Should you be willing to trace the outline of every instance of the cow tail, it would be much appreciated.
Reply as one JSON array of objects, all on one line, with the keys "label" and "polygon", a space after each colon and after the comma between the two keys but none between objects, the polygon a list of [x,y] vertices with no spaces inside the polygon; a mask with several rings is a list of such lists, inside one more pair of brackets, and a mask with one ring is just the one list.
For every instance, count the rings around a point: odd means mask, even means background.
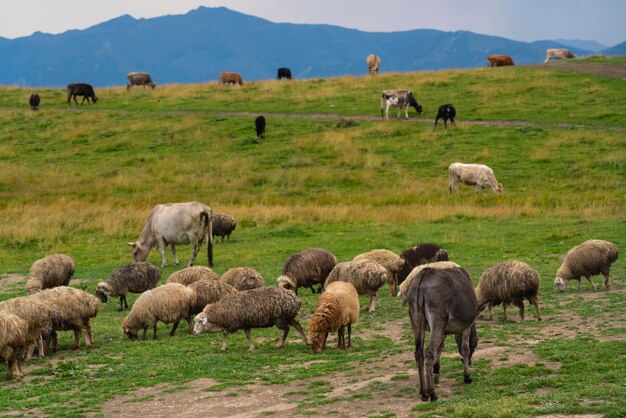
[{"label": "cow tail", "polygon": [[202,211],[201,217],[203,222],[203,228],[205,231],[205,237],[207,244],[207,254],[209,267],[213,267],[213,252],[212,229],[212,214],[206,211]]}]

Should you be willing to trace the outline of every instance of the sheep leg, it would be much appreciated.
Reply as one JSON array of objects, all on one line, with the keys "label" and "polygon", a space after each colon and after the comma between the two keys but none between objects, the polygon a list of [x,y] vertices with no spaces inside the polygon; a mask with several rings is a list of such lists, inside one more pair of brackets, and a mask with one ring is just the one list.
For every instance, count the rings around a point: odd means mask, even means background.
[{"label": "sheep leg", "polygon": [[91,348],[93,345],[92,335],[92,331],[90,325],[89,320],[85,320],[84,322],[83,320],[83,329],[82,329],[86,343],[86,348]]},{"label": "sheep leg", "polygon": [[157,326],[156,321],[153,326],[153,340],[156,340],[157,338]]},{"label": "sheep leg", "polygon": [[[249,351],[253,351],[255,348],[253,340],[251,334],[251,330],[249,329],[244,329],[244,331],[249,343]],[[283,346],[281,344],[278,348],[279,348]],[[287,331],[288,333],[288,329],[287,327]],[[284,343],[284,338],[283,341]]]},{"label": "sheep leg", "polygon": [[608,272],[602,272],[603,275],[605,279],[604,282],[604,290],[610,290],[611,285],[610,282],[610,276]]},{"label": "sheep leg", "polygon": [[344,326],[342,325],[338,330],[337,348],[340,349],[345,349],[345,343]]},{"label": "sheep leg", "polygon": [[[589,282],[591,286],[594,291],[597,290],[597,289],[594,283],[592,282],[591,277],[592,276],[589,276],[585,278],[589,281]],[[580,281],[579,282],[580,284]]]},{"label": "sheep leg", "polygon": [[[173,326],[169,334],[170,336],[174,336],[175,334],[175,332],[179,324],[180,320],[174,322]],[[156,325],[155,326],[156,328]]]},{"label": "sheep leg", "polygon": [[289,332],[289,325],[287,324],[276,324],[276,325],[279,329],[283,330],[283,333],[276,346],[276,348],[282,348],[284,345],[286,339]]},{"label": "sheep leg", "polygon": [[530,304],[534,305],[536,312],[536,316],[538,321],[541,321],[542,319],[540,312],[540,311],[537,298],[532,296],[528,298]]},{"label": "sheep leg", "polygon": [[351,349],[351,324],[350,322],[347,326],[348,330],[348,343],[346,349],[346,351],[350,351]]},{"label": "sheep leg", "polygon": [[368,304],[365,309],[368,312],[373,312],[375,311],[376,301],[377,294],[376,293],[372,293],[374,294],[371,294],[370,300]]},{"label": "sheep leg", "polygon": [[517,300],[515,300],[514,303],[519,309],[520,316],[522,321],[523,322],[525,318],[525,309],[524,305],[523,300],[519,299]]},{"label": "sheep leg", "polygon": [[53,352],[55,352],[56,353],[59,349],[58,334],[53,330],[51,335],[53,343]]},{"label": "sheep leg", "polygon": [[300,324],[296,319],[291,319],[288,324],[296,329],[302,338],[305,344],[308,345],[309,343],[308,339],[303,329]]},{"label": "sheep leg", "polygon": [[469,366],[471,362],[470,357],[470,339],[472,327],[470,326],[462,333],[461,356],[461,361],[462,359],[464,369],[463,373],[464,379],[464,383],[468,384],[472,383],[472,381],[469,370]]},{"label": "sheep leg", "polygon": [[390,296],[395,297],[397,296],[397,281],[396,277],[392,277],[392,279],[389,283],[390,289]]},{"label": "sheep leg", "polygon": [[80,327],[76,327],[73,329],[74,333],[74,341],[71,347],[74,350],[78,349],[80,345],[80,339],[81,329]]},{"label": "sheep leg", "polygon": [[581,288],[581,278],[578,278],[578,289],[580,292]]},{"label": "sheep leg", "polygon": [[493,305],[490,301],[489,303],[488,306],[488,318],[486,318],[490,321],[494,320],[493,319],[492,309]]},{"label": "sheep leg", "polygon": [[149,327],[144,327],[143,329],[143,333],[142,340],[145,341],[147,332],[147,328]]},{"label": "sheep leg", "polygon": [[507,303],[505,302],[503,302],[504,315],[503,320],[508,320],[507,309],[506,311],[507,305]]},{"label": "sheep leg", "polygon": [[[35,345],[36,344],[32,343],[30,344],[29,344],[26,350],[24,361],[30,361],[34,352],[35,346]],[[41,358],[41,355],[40,356]]]}]

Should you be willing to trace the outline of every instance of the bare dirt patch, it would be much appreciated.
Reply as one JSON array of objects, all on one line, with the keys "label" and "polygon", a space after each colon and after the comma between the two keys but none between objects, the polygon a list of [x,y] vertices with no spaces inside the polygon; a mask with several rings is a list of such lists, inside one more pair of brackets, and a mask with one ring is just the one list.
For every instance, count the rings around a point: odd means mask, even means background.
[{"label": "bare dirt patch", "polygon": [[566,62],[555,62],[542,65],[546,68],[562,71],[566,71],[588,73],[606,77],[619,78],[626,81],[626,64],[620,63],[605,63],[583,62],[570,61]]},{"label": "bare dirt patch", "polygon": [[0,292],[7,292],[12,290],[17,287],[25,287],[26,282],[26,278],[24,275],[14,274],[5,274],[0,277]]}]

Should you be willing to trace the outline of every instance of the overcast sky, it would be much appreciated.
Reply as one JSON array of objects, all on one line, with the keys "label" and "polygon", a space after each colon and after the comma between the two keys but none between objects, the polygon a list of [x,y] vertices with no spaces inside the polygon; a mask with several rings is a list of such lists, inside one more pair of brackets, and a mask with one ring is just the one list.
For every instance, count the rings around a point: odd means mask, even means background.
[{"label": "overcast sky", "polygon": [[550,39],[571,39],[594,40],[609,46],[626,41],[626,0],[385,0],[242,0],[220,1],[185,0],[0,0],[0,37],[12,38],[29,35],[36,31],[60,33],[70,29],[83,29],[124,14],[129,14],[136,18],[185,13],[202,5],[210,7],[225,6],[231,9],[277,22],[304,23],[324,23],[367,31],[396,31],[426,28],[448,31],[465,30],[523,41]]}]

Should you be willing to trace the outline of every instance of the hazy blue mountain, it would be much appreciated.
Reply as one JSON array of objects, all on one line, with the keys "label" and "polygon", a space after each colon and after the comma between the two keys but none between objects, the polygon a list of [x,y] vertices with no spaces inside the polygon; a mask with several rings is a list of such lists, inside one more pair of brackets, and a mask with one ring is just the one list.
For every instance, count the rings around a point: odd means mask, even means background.
[{"label": "hazy blue mountain", "polygon": [[618,56],[622,56],[626,55],[626,42],[624,42],[609,48],[601,51],[602,54],[607,55]]},{"label": "hazy blue mountain", "polygon": [[567,46],[570,47],[586,50],[593,52],[598,52],[604,50],[608,48],[608,46],[593,40],[573,40],[559,39],[555,39],[555,41]]},{"label": "hazy blue mountain", "polygon": [[[546,47],[566,47],[556,41],[522,42],[464,31],[448,32],[426,29],[387,33],[364,32],[335,26],[276,23],[223,8],[201,7],[184,15],[171,15],[148,19],[138,19],[125,15],[83,30],[72,30],[56,35],[40,33],[12,40],[0,38],[0,84],[38,86],[64,86],[71,82],[88,82],[96,86],[120,85],[126,83],[126,74],[131,71],[149,71],[157,83],[216,81],[220,71],[237,71],[246,80],[270,79],[276,77],[276,69],[283,66],[290,67],[295,78],[304,78],[363,74],[367,72],[365,57],[372,52],[382,58],[381,71],[406,71],[477,67],[486,66],[486,56],[493,53],[511,55],[517,64],[538,63],[543,62]],[[587,50],[569,47],[579,56],[589,54]]]}]

